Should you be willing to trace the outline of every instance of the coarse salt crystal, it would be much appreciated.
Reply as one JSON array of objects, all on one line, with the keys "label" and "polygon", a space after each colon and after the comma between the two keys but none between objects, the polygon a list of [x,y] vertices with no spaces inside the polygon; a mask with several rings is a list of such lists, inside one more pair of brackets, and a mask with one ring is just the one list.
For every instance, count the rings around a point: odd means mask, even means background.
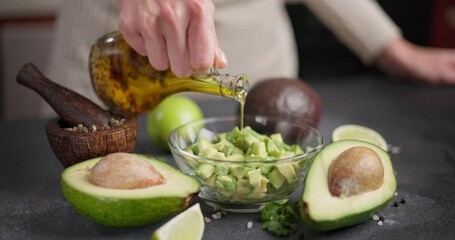
[{"label": "coarse salt crystal", "polygon": [[207,217],[204,217],[204,221],[207,223],[210,223],[211,221],[211,219]]},{"label": "coarse salt crystal", "polygon": [[399,154],[401,151],[401,147],[397,146],[393,146],[391,149],[391,152],[394,154]]},{"label": "coarse salt crystal", "polygon": [[250,221],[248,221],[247,226],[247,228],[252,228],[253,223]]},{"label": "coarse salt crystal", "polygon": [[373,215],[372,219],[376,221],[380,220],[379,219],[379,216],[375,214],[376,215]]},{"label": "coarse salt crystal", "polygon": [[382,221],[378,221],[378,225],[382,226],[383,224],[383,222]]},{"label": "coarse salt crystal", "polygon": [[212,214],[212,218],[217,219],[221,218],[222,215],[221,212],[217,212],[214,214]]}]

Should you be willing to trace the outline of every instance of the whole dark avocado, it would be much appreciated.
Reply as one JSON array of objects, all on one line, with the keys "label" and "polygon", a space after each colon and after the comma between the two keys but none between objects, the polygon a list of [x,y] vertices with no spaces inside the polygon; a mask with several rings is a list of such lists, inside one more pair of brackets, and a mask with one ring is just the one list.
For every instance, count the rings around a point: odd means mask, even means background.
[{"label": "whole dark avocado", "polygon": [[261,81],[252,87],[248,93],[245,104],[245,115],[259,115],[274,116],[304,123],[317,128],[318,126],[322,111],[322,102],[317,92],[301,79],[277,78],[269,78]]}]

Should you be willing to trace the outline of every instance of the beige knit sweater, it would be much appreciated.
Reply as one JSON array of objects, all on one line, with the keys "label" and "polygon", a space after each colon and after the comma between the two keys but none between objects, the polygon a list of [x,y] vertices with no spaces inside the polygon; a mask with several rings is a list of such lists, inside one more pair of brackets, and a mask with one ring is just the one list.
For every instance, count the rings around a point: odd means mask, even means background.
[{"label": "beige knit sweater", "polygon": [[[228,67],[221,72],[233,74],[244,73],[249,76],[253,84],[261,79],[268,77],[297,77],[298,69],[296,45],[294,41],[292,29],[282,0],[212,0],[216,7],[215,20],[217,32],[221,46],[227,55]],[[98,99],[93,91],[89,77],[88,64],[89,49],[99,36],[118,29],[118,10],[116,6],[116,0],[101,0],[91,1],[67,0],[60,12],[56,29],[52,52],[47,73],[49,77],[99,103]],[[335,34],[338,38],[356,54],[366,64],[370,64],[390,41],[400,34],[399,30],[384,13],[374,0],[294,0],[290,2],[300,2],[306,4]],[[47,115],[53,113],[47,105],[43,104],[43,113]]]}]

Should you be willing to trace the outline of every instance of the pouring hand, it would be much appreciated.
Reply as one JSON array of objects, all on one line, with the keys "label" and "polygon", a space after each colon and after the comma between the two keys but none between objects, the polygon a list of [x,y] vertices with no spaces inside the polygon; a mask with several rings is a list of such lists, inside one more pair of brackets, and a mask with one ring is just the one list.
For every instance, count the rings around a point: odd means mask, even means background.
[{"label": "pouring hand", "polygon": [[119,21],[119,28],[125,39],[131,46],[134,50],[140,54],[148,57],[151,64],[155,69],[162,71],[171,68],[172,72],[178,77],[188,77],[193,71],[200,72],[205,72],[213,66],[219,68],[223,68],[227,65],[226,58],[223,52],[219,47],[218,39],[216,35],[214,21],[214,4],[209,0],[119,0],[118,4],[120,12]]}]

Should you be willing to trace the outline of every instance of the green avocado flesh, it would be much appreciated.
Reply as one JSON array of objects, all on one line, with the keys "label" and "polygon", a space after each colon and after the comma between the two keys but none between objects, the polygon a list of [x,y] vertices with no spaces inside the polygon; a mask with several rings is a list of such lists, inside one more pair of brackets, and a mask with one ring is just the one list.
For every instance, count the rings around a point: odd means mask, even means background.
[{"label": "green avocado flesh", "polygon": [[297,144],[288,144],[283,141],[283,137],[280,133],[276,133],[269,136],[256,132],[249,125],[240,130],[237,126],[229,132],[220,133],[216,135],[216,138],[210,141],[201,136],[198,141],[184,150],[188,152],[209,159],[220,160],[220,162],[213,161],[209,161],[202,163],[196,163],[195,176],[201,180],[203,186],[210,187],[215,193],[217,200],[236,202],[257,202],[258,200],[267,201],[267,197],[280,196],[286,196],[292,193],[299,182],[299,178],[302,174],[303,170],[310,160],[303,158],[286,162],[276,160],[303,155],[305,151]]},{"label": "green avocado flesh", "polygon": [[113,189],[101,187],[93,184],[89,181],[90,169],[102,158],[97,158],[85,161],[68,168],[62,174],[61,186],[65,197],[70,204],[82,215],[91,219],[103,225],[121,227],[138,226],[146,225],[152,223],[170,215],[181,211],[188,207],[201,188],[198,181],[184,174],[167,164],[148,157],[142,156],[152,164],[155,168],[165,179],[165,183],[145,188],[137,189]]},{"label": "green avocado flesh", "polygon": [[[355,140],[341,140],[326,146],[315,158],[309,169],[305,182],[304,189],[299,204],[300,213],[304,224],[309,227],[318,230],[331,230],[357,224],[370,218],[376,213],[388,205],[393,198],[396,191],[397,185],[395,174],[389,155],[382,149],[366,142]],[[367,147],[375,151],[379,156],[382,162],[384,170],[384,180],[382,186],[375,190],[366,192],[357,195],[342,198],[330,195],[328,181],[328,171],[331,164],[341,153],[350,148],[360,146]]]}]

